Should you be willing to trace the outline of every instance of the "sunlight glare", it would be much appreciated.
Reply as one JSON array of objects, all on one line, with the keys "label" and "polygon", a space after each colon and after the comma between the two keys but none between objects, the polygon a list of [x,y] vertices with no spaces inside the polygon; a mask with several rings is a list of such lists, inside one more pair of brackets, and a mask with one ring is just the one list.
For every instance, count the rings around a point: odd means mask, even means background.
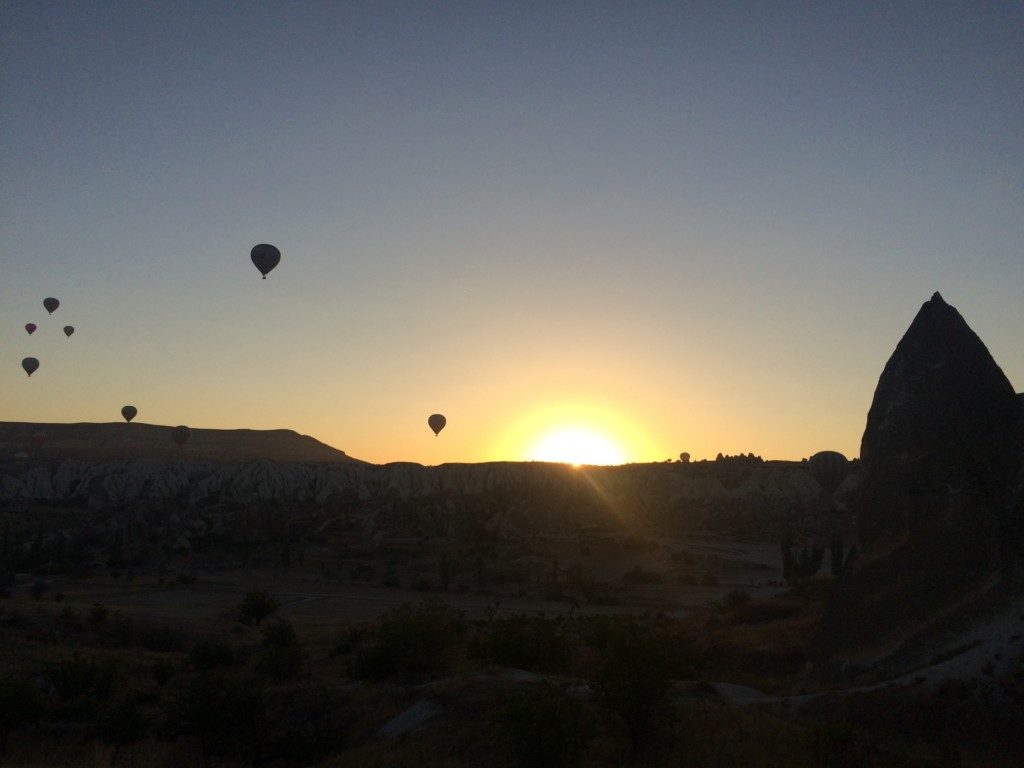
[{"label": "sunlight glare", "polygon": [[578,467],[582,465],[611,465],[624,463],[623,451],[608,437],[588,428],[578,427],[562,427],[548,433],[538,440],[528,453],[531,460],[565,463]]}]

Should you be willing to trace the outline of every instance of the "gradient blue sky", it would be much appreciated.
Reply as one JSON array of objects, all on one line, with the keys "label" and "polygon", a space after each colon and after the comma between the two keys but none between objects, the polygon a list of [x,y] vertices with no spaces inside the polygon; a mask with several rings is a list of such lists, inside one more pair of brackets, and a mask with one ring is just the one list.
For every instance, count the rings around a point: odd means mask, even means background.
[{"label": "gradient blue sky", "polygon": [[[879,371],[921,303],[939,289],[980,335],[1019,392],[1024,382],[1024,5],[1017,3],[310,3],[0,3],[0,420],[113,421],[124,402],[137,405],[140,421],[206,427],[295,428],[368,460],[444,461],[527,458],[532,444],[560,426],[583,425],[613,438],[629,461],[754,451],[767,457],[795,458],[831,447],[855,456]],[[264,283],[248,260],[249,247],[264,240],[282,248],[282,264]],[[450,427],[435,440],[424,421],[433,410],[446,413]],[[28,380],[18,362],[32,353],[43,367]],[[52,318],[39,303],[50,294],[64,303]],[[58,330],[68,322],[79,330],[69,341]]]}]

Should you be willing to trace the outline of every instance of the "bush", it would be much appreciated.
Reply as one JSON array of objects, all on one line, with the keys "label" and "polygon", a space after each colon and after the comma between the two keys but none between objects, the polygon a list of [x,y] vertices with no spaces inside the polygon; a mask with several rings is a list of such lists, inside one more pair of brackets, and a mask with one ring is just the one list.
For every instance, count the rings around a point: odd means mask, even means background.
[{"label": "bush", "polygon": [[723,607],[728,610],[733,610],[752,601],[751,595],[747,592],[743,590],[732,590],[723,598]]},{"label": "bush", "polygon": [[266,590],[261,591],[251,591],[246,594],[239,607],[241,621],[245,624],[253,624],[260,625],[262,620],[275,612],[278,606],[277,602]]},{"label": "bush", "polygon": [[549,683],[543,683],[513,695],[502,712],[501,718],[505,727],[508,747],[515,762],[523,768],[570,768],[579,764],[583,750],[589,738],[589,727],[582,705],[564,690]]},{"label": "bush", "polygon": [[189,661],[196,669],[205,671],[232,666],[236,663],[236,657],[232,648],[224,643],[213,641],[204,641],[195,644],[189,653]]},{"label": "bush", "polygon": [[636,565],[630,570],[623,574],[623,583],[628,584],[660,584],[664,580],[661,574],[656,572],[644,571],[640,565]]},{"label": "bush", "polygon": [[667,709],[667,696],[676,664],[666,640],[644,627],[634,624],[627,626],[610,641],[602,656],[594,684],[598,701],[621,718],[628,730],[634,747],[638,746],[642,737],[648,734],[660,715]]},{"label": "bush", "polygon": [[464,618],[462,613],[439,601],[433,600],[416,606],[404,604],[381,616],[380,625],[376,632],[362,639],[349,665],[350,674],[357,678],[380,678],[400,673],[418,673],[435,671],[446,668],[458,637],[464,629]]},{"label": "bush", "polygon": [[267,724],[262,690],[259,686],[217,673],[201,673],[186,680],[176,695],[169,699],[165,716],[167,728],[171,736],[185,735],[199,737],[205,753],[252,757],[254,764],[261,751]]},{"label": "bush", "polygon": [[[98,714],[96,720],[96,734],[103,742],[113,745],[117,748],[124,744],[139,740],[145,736],[146,722],[137,703],[123,696],[115,698],[103,707]],[[111,764],[115,763],[112,757]]]},{"label": "bush", "polygon": [[103,622],[109,616],[109,610],[102,604],[96,601],[92,606],[88,615],[88,620],[90,624],[97,625]]},{"label": "bush", "polygon": [[291,679],[297,676],[301,670],[304,657],[300,642],[291,624],[285,620],[279,619],[264,630],[263,646],[258,659],[257,668],[261,673],[280,681]]},{"label": "bush", "polygon": [[43,701],[35,684],[31,681],[5,673],[0,679],[0,756],[5,752],[8,735],[13,730],[22,726],[36,722],[43,715]]},{"label": "bush", "polygon": [[541,616],[509,616],[492,622],[486,635],[480,643],[480,650],[483,657],[495,663],[540,672],[552,672],[564,670],[570,660],[572,648],[561,621],[547,619]]}]

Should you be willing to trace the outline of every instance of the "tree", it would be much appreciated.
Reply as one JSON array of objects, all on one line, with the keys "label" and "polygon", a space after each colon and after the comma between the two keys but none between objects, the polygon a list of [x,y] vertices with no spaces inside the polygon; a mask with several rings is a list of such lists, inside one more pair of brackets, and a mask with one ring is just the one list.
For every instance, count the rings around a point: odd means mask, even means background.
[{"label": "tree", "polygon": [[239,607],[242,623],[249,624],[254,623],[259,626],[263,619],[275,612],[278,606],[276,601],[266,590],[260,591],[251,591],[247,593]]}]

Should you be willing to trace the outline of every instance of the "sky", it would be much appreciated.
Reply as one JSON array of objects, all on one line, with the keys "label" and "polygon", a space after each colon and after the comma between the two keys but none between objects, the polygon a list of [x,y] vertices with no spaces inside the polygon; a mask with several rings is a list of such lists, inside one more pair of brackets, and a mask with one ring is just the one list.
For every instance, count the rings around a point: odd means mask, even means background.
[{"label": "sky", "polygon": [[[856,457],[871,398],[883,366],[921,304],[938,289],[979,334],[1018,392],[1024,389],[1024,9],[1021,3],[501,2],[230,3],[138,1],[0,4],[0,421],[117,421],[122,404],[135,404],[140,422],[215,428],[296,429],[368,461],[450,462],[552,458],[619,462],[746,453],[791,460],[828,448]],[[264,282],[249,260],[249,249],[262,241],[279,246],[283,260]],[[437,438],[425,424],[434,411],[449,421]],[[42,363],[30,379],[19,365],[28,354]],[[52,317],[41,306],[47,295],[63,302]]]}]

